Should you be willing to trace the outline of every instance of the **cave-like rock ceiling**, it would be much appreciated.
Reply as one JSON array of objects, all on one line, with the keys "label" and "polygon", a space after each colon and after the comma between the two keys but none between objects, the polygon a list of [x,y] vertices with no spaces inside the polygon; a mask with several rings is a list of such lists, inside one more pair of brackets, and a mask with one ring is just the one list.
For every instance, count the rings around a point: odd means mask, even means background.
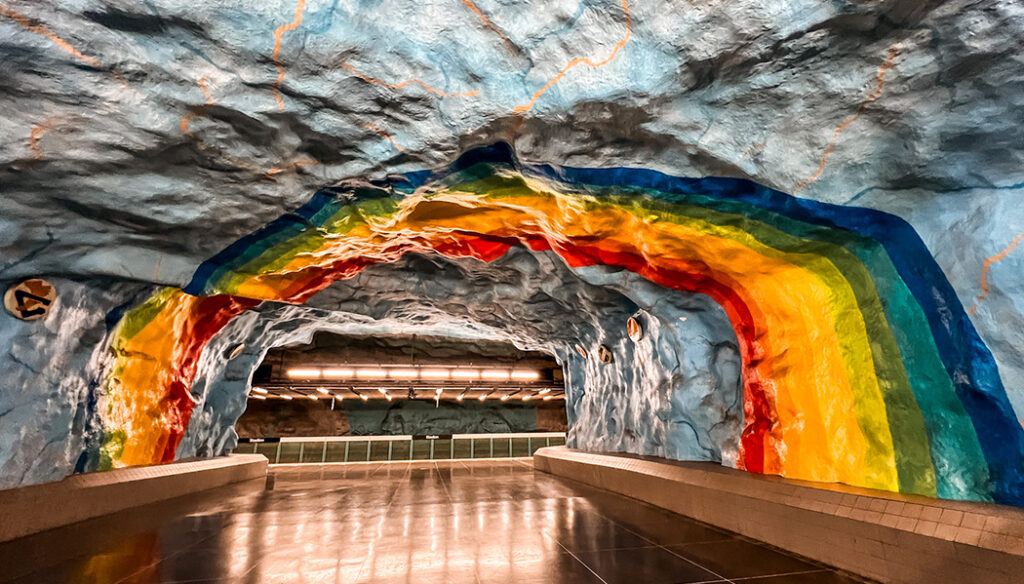
[{"label": "cave-like rock ceiling", "polygon": [[[308,342],[318,330],[354,336],[426,335],[503,342],[553,355],[566,371],[570,447],[719,462],[745,470],[949,498],[1024,503],[1024,314],[1024,204],[1024,6],[1011,0],[754,1],[234,0],[189,3],[176,0],[0,1],[0,279],[9,307],[0,324],[0,488],[55,480],[71,474],[229,451],[253,370],[272,347]],[[632,316],[642,334],[626,334]]]}]

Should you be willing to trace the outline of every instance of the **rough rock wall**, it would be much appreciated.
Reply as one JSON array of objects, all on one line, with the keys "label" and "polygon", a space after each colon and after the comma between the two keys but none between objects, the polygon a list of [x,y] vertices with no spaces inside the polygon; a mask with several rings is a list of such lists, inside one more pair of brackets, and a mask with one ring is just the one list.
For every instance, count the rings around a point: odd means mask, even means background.
[{"label": "rough rock wall", "polygon": [[[167,0],[46,3],[6,0],[0,6],[0,132],[7,138],[0,147],[0,284],[42,274],[59,286],[60,302],[45,322],[0,322],[0,370],[13,372],[0,384],[0,457],[4,486],[54,479],[73,468],[104,412],[109,317],[155,284],[184,287],[202,262],[343,178],[437,168],[473,146],[508,139],[523,159],[578,166],[650,168],[681,176],[741,176],[812,201],[872,207],[907,220],[928,247],[994,360],[1018,419],[1024,414],[1024,306],[1022,177],[1023,15],[1020,3],[1005,1],[755,2],[703,3],[608,1],[527,3],[480,1],[354,3],[296,0],[188,5]],[[231,426],[231,412],[242,411],[248,372],[266,347],[305,332],[283,330],[268,319],[239,359],[225,364],[199,343],[194,386],[174,388],[169,405],[202,400],[191,419],[196,428]],[[610,392],[615,414],[600,414],[600,399],[580,407],[608,439],[641,449],[613,420],[633,402],[627,392]],[[447,327],[450,334],[493,336],[496,331],[466,323]],[[215,309],[225,320],[251,303],[226,301]],[[945,496],[982,496],[969,485],[951,485]],[[235,393],[206,390],[215,377],[234,384]],[[155,427],[188,424],[150,411]],[[327,314],[309,313],[308,327],[331,326]],[[248,312],[231,321],[213,343],[251,317]],[[143,412],[164,398],[137,399]],[[192,426],[177,453],[190,453]],[[694,450],[692,441],[678,444],[681,458]],[[225,439],[205,452],[223,451],[231,437]],[[559,354],[573,374],[571,355]],[[179,317],[196,303],[183,302]]]}]

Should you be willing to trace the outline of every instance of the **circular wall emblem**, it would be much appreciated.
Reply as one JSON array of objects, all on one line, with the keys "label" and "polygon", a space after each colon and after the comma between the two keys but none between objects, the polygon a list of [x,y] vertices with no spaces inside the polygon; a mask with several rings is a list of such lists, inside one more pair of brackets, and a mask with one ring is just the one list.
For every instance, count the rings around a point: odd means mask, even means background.
[{"label": "circular wall emblem", "polygon": [[611,351],[604,345],[600,345],[598,348],[598,356],[601,362],[606,364],[610,364],[613,360]]},{"label": "circular wall emblem", "polygon": [[642,338],[643,332],[641,325],[635,317],[629,317],[627,321],[627,330],[629,338],[636,342]]},{"label": "circular wall emblem", "polygon": [[45,317],[56,301],[56,290],[50,283],[41,279],[26,279],[9,288],[4,295],[4,303],[6,310],[16,317],[23,320],[38,320]]},{"label": "circular wall emblem", "polygon": [[587,351],[580,345],[576,344],[574,348],[575,348],[576,352],[583,358],[585,359],[589,356],[588,355]]}]

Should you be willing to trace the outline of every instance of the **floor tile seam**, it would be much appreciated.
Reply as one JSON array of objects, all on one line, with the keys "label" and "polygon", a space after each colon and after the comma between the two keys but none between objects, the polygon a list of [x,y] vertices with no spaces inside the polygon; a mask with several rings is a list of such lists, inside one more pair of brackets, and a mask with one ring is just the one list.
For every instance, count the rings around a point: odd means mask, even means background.
[{"label": "floor tile seam", "polygon": [[[631,546],[610,548],[588,549],[575,549],[573,553],[586,553],[609,552],[637,550],[653,549],[663,547],[663,546],[656,544],[651,545]],[[559,540],[553,537],[552,540],[556,542],[559,546],[564,547],[567,549],[569,548]]]},{"label": "floor tile seam", "polygon": [[[358,582],[363,582],[363,573],[366,568],[366,563],[370,560],[368,555],[363,561],[357,573],[356,580]],[[394,502],[394,492],[388,500],[388,503],[383,512],[382,518],[386,518]],[[407,464],[403,473],[403,474],[399,480],[407,482],[411,469],[411,465]],[[378,535],[372,541],[376,542],[383,538]]]},{"label": "floor tile seam", "polygon": [[735,582],[747,582],[755,580],[762,579],[809,574],[826,573],[833,572],[833,570],[825,569],[817,569],[815,570],[809,570],[788,572],[773,574],[768,574],[756,576],[737,577],[731,578]]},{"label": "floor tile seam", "polygon": [[444,478],[441,474],[440,468],[435,460],[434,463],[435,470],[438,474],[439,481],[444,489],[444,491],[450,505],[453,501],[449,490]]},{"label": "floor tile seam", "polygon": [[603,584],[608,584],[608,582],[586,563],[581,560],[578,556],[568,549],[555,539],[556,544],[558,545],[576,561],[580,564],[596,577]]},{"label": "floor tile seam", "polygon": [[[616,526],[640,538],[653,544],[653,546],[666,548],[670,545],[678,546],[693,545],[716,543],[723,541],[735,540],[736,538],[731,536],[721,539],[710,540],[694,542],[689,542],[677,544],[661,544],[656,542],[640,533],[617,521],[605,515],[595,511],[591,511],[596,515],[606,520]],[[696,563],[669,550],[670,553],[697,565]],[[699,566],[706,570],[727,580],[724,576],[721,576],[715,572],[703,566]],[[723,532],[724,536],[728,534]]]},{"label": "floor tile seam", "polygon": [[665,546],[658,546],[660,547],[669,553],[693,565],[698,567],[719,578],[719,581],[732,582],[732,580],[713,570],[696,562],[677,553]]},{"label": "floor tile seam", "polygon": [[[214,535],[210,535],[184,548],[179,549],[167,556],[161,556],[156,560],[142,567],[121,579],[116,581],[116,584],[127,581],[139,574],[143,571],[156,566],[165,561],[183,554],[193,547],[214,537]],[[251,569],[255,568],[255,563]]]}]

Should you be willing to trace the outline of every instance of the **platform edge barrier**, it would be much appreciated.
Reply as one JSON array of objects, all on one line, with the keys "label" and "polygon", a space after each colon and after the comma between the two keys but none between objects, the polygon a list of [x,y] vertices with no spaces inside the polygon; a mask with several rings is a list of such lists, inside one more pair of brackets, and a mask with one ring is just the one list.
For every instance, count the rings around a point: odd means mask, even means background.
[{"label": "platform edge barrier", "polygon": [[267,459],[261,455],[246,454],[141,467],[131,467],[104,472],[74,475],[60,481],[4,490],[0,490],[0,542],[7,541],[101,516],[160,501],[172,499],[230,484],[265,477],[267,473]]},{"label": "platform edge barrier", "polygon": [[1024,510],[994,504],[933,499],[838,485],[811,483],[749,473],[706,462],[678,462],[650,457],[582,452],[563,447],[540,448],[534,456],[535,469],[618,493],[740,534],[860,576],[891,584],[950,583],[1020,583],[1024,573]]}]

